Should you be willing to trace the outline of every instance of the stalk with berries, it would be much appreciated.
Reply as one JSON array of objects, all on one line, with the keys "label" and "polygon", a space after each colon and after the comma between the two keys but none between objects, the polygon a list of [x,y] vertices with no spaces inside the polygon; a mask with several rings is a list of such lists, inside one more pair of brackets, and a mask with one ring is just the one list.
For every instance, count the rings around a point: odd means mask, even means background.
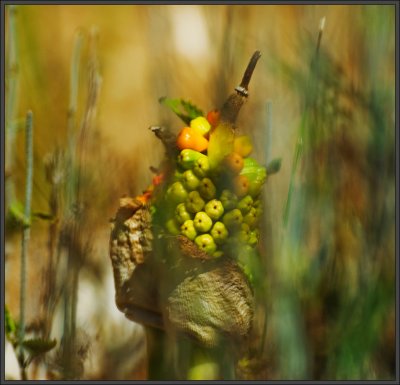
[{"label": "stalk with berries", "polygon": [[[154,217],[161,236],[170,239],[184,237],[195,245],[201,251],[204,258],[236,257],[239,250],[243,251],[256,248],[259,237],[259,221],[262,213],[261,194],[262,188],[267,178],[267,168],[259,163],[252,155],[253,149],[252,141],[248,135],[238,134],[235,122],[240,109],[248,96],[248,84],[260,54],[257,50],[250,61],[241,83],[227,100],[220,110],[213,110],[205,114],[187,102],[162,98],[162,102],[173,109],[184,122],[185,126],[181,128],[175,140],[164,140],[169,158],[169,166],[161,172],[163,183],[150,187],[153,191],[151,202]],[[158,127],[151,127],[162,140],[168,136]],[[241,261],[242,266],[251,280],[251,275]],[[178,110],[179,102],[186,115]],[[197,248],[191,248],[192,253]]]},{"label": "stalk with berries", "polygon": [[[152,169],[156,174],[151,185],[139,197],[122,199],[112,226],[110,249],[116,287],[116,303],[129,319],[145,325],[150,347],[149,360],[149,371],[153,379],[161,379],[165,376],[182,379],[229,379],[234,370],[226,374],[224,367],[234,367],[235,358],[230,353],[238,349],[226,349],[231,344],[239,348],[249,338],[254,312],[254,288],[253,281],[256,263],[262,211],[261,193],[268,175],[280,169],[275,161],[272,167],[261,165],[253,155],[253,145],[249,136],[238,133],[235,122],[241,108],[248,96],[248,84],[260,55],[257,50],[250,60],[240,84],[219,110],[212,110],[206,114],[190,103],[180,99],[161,98],[160,102],[170,108],[185,122],[176,136],[165,127],[151,126],[151,131],[165,144],[166,156],[158,169]],[[177,358],[179,373],[171,375],[169,366],[161,371],[158,359],[163,344],[171,339],[162,337],[156,329],[160,329],[170,336],[178,336],[178,347],[182,336],[190,337],[193,358],[187,358],[187,345],[182,351],[183,357]],[[206,377],[198,378],[198,369],[206,360],[213,369]]]}]

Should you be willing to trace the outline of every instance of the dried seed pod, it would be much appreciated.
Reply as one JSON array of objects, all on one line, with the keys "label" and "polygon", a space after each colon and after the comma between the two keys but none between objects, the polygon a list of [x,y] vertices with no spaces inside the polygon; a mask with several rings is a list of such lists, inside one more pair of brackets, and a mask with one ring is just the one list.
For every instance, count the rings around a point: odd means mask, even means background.
[{"label": "dried seed pod", "polygon": [[158,295],[155,286],[151,284],[157,272],[155,267],[150,262],[153,237],[151,229],[151,216],[147,206],[137,199],[129,198],[121,198],[120,205],[111,227],[110,248],[110,255],[114,276],[117,307],[130,319],[143,324],[162,327],[162,320],[158,310]]},{"label": "dried seed pod", "polygon": [[110,242],[110,253],[114,274],[117,306],[128,318],[143,325],[183,332],[204,346],[211,347],[217,346],[222,337],[227,337],[233,341],[243,338],[248,335],[253,317],[253,296],[248,282],[242,271],[234,261],[227,258],[214,259],[208,254],[200,250],[194,243],[182,235],[171,239],[179,248],[181,257],[177,258],[174,266],[158,265],[151,254],[153,238],[151,231],[150,213],[146,205],[135,199],[123,197],[113,223]]},{"label": "dried seed pod", "polygon": [[242,271],[235,262],[228,258],[220,258],[206,261],[201,264],[192,262],[193,268],[188,270],[173,290],[169,294],[166,301],[166,317],[170,325],[174,330],[185,333],[202,345],[210,348],[219,346],[224,338],[235,342],[239,342],[248,336],[251,326],[254,310],[253,296],[248,283]]}]

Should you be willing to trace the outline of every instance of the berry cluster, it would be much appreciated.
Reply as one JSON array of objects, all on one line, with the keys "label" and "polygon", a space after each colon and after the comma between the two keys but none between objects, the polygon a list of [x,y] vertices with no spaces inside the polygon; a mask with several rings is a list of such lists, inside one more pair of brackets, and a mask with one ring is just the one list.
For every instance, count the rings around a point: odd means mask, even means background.
[{"label": "berry cluster", "polygon": [[233,142],[232,151],[215,167],[211,167],[207,153],[210,132],[217,123],[215,110],[205,118],[201,116],[191,120],[190,127],[183,128],[177,137],[177,146],[180,151],[177,160],[177,165],[174,175],[167,185],[162,207],[166,210],[165,230],[172,235],[183,235],[192,241],[202,250],[214,257],[218,257],[241,245],[256,246],[259,237],[258,222],[262,209],[259,197],[263,185],[266,179],[266,169],[258,164],[256,160],[250,157],[253,147],[250,139],[247,135],[236,136]]}]

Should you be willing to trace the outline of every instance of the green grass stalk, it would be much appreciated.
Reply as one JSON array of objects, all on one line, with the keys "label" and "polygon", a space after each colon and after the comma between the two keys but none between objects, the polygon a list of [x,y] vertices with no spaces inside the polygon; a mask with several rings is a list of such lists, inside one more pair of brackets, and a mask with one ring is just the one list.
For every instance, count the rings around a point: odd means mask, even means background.
[{"label": "green grass stalk", "polygon": [[17,39],[16,16],[16,5],[10,5],[7,7],[9,16],[8,21],[8,31],[6,73],[6,86],[7,96],[5,106],[5,123],[6,127],[5,144],[5,169],[7,177],[5,183],[5,211],[7,214],[9,206],[14,199],[15,193],[15,189],[12,177],[12,172],[14,161],[14,156],[13,151],[15,143],[16,131],[15,125],[18,95],[18,85],[19,81],[18,70],[18,56]]},{"label": "green grass stalk", "polygon": [[23,343],[25,336],[25,319],[26,297],[26,284],[27,262],[27,256],[30,237],[31,215],[32,179],[33,181],[33,116],[31,111],[28,111],[26,118],[26,175],[25,198],[24,216],[25,220],[22,237],[20,279],[20,310],[19,333],[19,362],[21,370],[21,378],[26,381],[25,363],[23,347]]}]

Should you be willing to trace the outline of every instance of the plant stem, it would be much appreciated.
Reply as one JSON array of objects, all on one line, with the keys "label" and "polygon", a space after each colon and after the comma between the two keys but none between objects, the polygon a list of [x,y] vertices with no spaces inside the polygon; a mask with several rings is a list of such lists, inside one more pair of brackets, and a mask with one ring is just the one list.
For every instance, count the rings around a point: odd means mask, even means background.
[{"label": "plant stem", "polygon": [[63,336],[63,351],[64,379],[70,379],[73,375],[73,347],[75,343],[74,338],[74,328],[72,324],[73,278],[73,270],[75,266],[76,253],[75,244],[76,211],[74,206],[77,205],[76,191],[78,183],[77,181],[76,160],[76,114],[78,101],[81,57],[83,38],[82,32],[78,32],[75,37],[71,61],[70,72],[70,94],[69,99],[67,127],[68,141],[65,159],[66,173],[64,217],[67,221],[72,221],[72,224],[67,227],[68,236],[70,240],[67,249],[67,257],[63,298],[64,305]]},{"label": "plant stem", "polygon": [[20,280],[20,315],[19,338],[19,362],[21,369],[21,378],[26,379],[23,345],[25,334],[25,317],[26,295],[26,272],[27,268],[26,264],[27,260],[27,253],[30,236],[31,208],[32,187],[33,169],[33,121],[32,112],[28,111],[26,118],[26,177],[25,196],[24,219],[24,225],[22,237]]},{"label": "plant stem", "polygon": [[294,187],[294,182],[295,176],[297,172],[298,165],[303,152],[303,137],[304,127],[306,119],[304,114],[303,116],[302,121],[300,128],[300,132],[297,140],[293,162],[291,170],[291,173],[289,185],[288,194],[284,210],[283,221],[284,227],[286,228],[288,223],[290,208],[292,199],[292,195]]},{"label": "plant stem", "polygon": [[221,109],[220,114],[220,120],[233,124],[235,123],[237,116],[241,108],[248,96],[248,86],[250,81],[256,65],[261,55],[260,51],[255,51],[252,56],[247,66],[242,79],[240,85],[235,88],[235,92],[228,97]]},{"label": "plant stem", "polygon": [[68,146],[66,159],[67,167],[67,171],[71,175],[67,178],[66,189],[66,204],[67,216],[73,205],[75,192],[74,192],[76,184],[74,166],[75,162],[76,140],[76,114],[78,97],[78,93],[80,73],[80,62],[83,39],[83,35],[80,31],[75,38],[71,62],[70,77],[70,94],[68,112],[68,120],[67,124],[68,136]]},{"label": "plant stem", "polygon": [[[5,107],[5,117],[6,133],[5,137],[6,141],[5,150],[5,169],[7,174],[11,175],[14,161],[13,156],[13,151],[15,140],[15,130],[14,126],[15,114],[17,104],[18,84],[18,66],[16,28],[16,6],[14,5],[7,6],[9,15],[8,22],[8,48],[6,68],[6,85],[7,95]],[[14,197],[14,186],[11,176],[6,178],[5,185],[5,212],[8,213],[8,208]]]},{"label": "plant stem", "polygon": [[267,118],[266,131],[265,142],[266,140],[265,147],[265,157],[264,161],[267,166],[271,159],[272,137],[272,102],[273,101],[269,100],[266,103],[266,112]]}]

